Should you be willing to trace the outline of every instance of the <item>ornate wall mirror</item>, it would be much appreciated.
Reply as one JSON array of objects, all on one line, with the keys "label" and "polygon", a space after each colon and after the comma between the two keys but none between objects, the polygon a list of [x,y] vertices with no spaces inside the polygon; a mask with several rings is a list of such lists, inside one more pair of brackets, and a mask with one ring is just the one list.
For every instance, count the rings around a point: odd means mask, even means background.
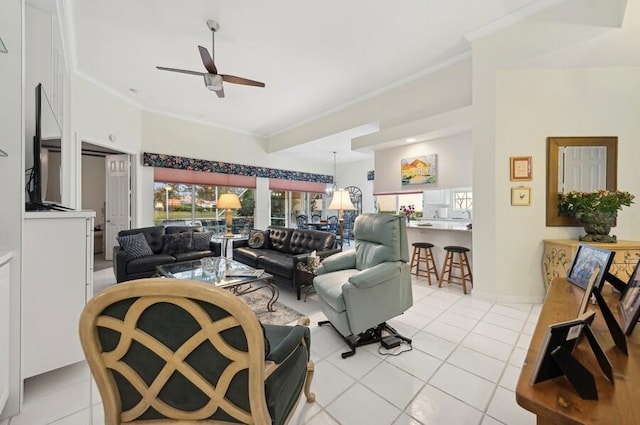
[{"label": "ornate wall mirror", "polygon": [[574,190],[589,191],[604,189],[614,191],[617,187],[617,137],[548,137],[547,142],[547,174],[546,207],[546,226],[581,226],[574,218],[559,216],[557,205],[558,194]]}]

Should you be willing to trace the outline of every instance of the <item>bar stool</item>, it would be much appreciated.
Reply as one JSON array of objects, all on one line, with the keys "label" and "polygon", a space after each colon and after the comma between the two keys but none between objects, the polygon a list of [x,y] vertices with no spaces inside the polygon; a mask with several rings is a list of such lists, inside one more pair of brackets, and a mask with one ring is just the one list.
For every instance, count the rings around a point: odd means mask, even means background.
[{"label": "bar stool", "polygon": [[[438,273],[434,258],[431,249],[434,245],[427,242],[417,242],[411,244],[414,248],[411,260],[411,274],[418,276],[422,276],[427,277],[427,281],[431,286],[431,273],[435,274],[435,280],[439,279]],[[424,268],[420,267],[424,264]]]},{"label": "bar stool", "polygon": [[[445,246],[444,248],[446,254],[438,286],[441,287],[443,282],[462,284],[464,294],[467,294],[466,282],[468,281],[473,288],[473,280],[469,262],[467,256],[467,252],[470,252],[470,249],[462,246]],[[452,275],[452,269],[458,269],[460,273],[460,276]]]}]

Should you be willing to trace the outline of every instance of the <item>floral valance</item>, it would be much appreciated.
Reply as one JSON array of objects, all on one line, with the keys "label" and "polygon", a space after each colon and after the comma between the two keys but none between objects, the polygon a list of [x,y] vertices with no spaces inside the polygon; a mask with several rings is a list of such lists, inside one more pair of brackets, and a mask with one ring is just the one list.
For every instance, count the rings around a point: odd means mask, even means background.
[{"label": "floral valance", "polygon": [[143,165],[147,166],[156,167],[209,172],[238,175],[300,181],[314,182],[319,183],[333,183],[333,176],[327,175],[285,170],[223,162],[206,160],[177,156],[144,152],[143,155]]}]

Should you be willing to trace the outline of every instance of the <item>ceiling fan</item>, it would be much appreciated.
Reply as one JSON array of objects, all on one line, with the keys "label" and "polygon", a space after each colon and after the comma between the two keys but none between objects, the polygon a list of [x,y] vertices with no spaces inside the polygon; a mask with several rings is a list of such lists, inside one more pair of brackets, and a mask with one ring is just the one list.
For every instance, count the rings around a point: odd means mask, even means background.
[{"label": "ceiling fan", "polygon": [[202,46],[198,47],[203,64],[207,72],[201,72],[163,67],[157,66],[156,68],[161,70],[203,76],[205,85],[208,89],[215,92],[219,98],[225,97],[223,85],[223,81],[229,83],[261,87],[265,87],[264,83],[236,76],[225,74],[219,74],[214,62],[215,48],[215,32],[219,30],[220,26],[215,20],[208,20],[207,25],[212,33],[212,54],[210,55],[207,49]]}]

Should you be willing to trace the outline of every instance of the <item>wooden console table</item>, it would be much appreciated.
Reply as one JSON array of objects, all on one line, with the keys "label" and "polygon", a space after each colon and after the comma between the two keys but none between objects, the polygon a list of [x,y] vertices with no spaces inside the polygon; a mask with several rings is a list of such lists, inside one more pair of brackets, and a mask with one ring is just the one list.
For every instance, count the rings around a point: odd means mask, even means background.
[{"label": "wooden console table", "polygon": [[577,240],[567,239],[556,239],[552,240],[544,240],[544,250],[542,260],[542,271],[544,280],[545,288],[548,288],[552,280],[557,277],[566,277],[573,258],[577,250],[578,244],[586,244],[616,252],[615,253],[614,259],[609,271],[623,281],[627,283],[636,264],[640,258],[640,242],[634,241],[625,241],[621,240],[616,243],[602,243],[582,242]]},{"label": "wooden console table", "polygon": [[[597,306],[590,305],[589,309],[594,309],[596,314],[592,329],[598,340],[613,366],[614,384],[607,381],[600,369],[587,341],[583,340],[575,350],[574,355],[582,364],[590,370],[596,380],[599,400],[585,400],[580,397],[564,376],[532,385],[528,383],[547,327],[551,324],[571,319],[576,317],[583,291],[571,284],[564,278],[555,278],[550,286],[516,387],[516,399],[519,405],[537,415],[537,425],[613,424],[620,425],[640,423],[640,342],[640,330],[636,329],[634,333],[627,338],[628,357],[616,348]],[[617,307],[618,295],[611,293],[611,285],[605,285],[603,295],[615,317],[620,319]]]}]

